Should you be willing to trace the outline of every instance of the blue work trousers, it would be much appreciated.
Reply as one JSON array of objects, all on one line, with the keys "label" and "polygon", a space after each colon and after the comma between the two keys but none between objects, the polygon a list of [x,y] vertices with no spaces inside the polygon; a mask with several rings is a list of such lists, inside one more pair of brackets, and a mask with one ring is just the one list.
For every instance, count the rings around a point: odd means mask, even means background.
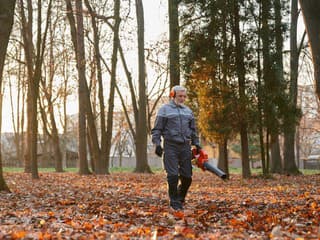
[{"label": "blue work trousers", "polygon": [[191,178],[192,176],[192,168],[191,157],[192,159],[191,147],[190,143],[176,143],[168,141],[164,141],[164,166],[168,176],[182,176],[187,178]]}]

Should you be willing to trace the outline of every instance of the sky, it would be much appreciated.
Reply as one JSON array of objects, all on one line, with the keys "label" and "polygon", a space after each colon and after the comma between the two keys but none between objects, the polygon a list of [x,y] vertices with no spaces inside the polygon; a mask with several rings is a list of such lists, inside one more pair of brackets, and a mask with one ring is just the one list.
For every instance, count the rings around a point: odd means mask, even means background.
[{"label": "sky", "polygon": [[[145,41],[146,45],[151,42],[154,42],[159,39],[166,33],[168,37],[168,32],[167,1],[169,0],[143,0],[144,9],[145,25]],[[9,89],[7,86],[5,90],[3,109],[2,128],[2,132],[6,132],[13,131],[12,125],[11,112],[11,108],[9,100]],[[74,104],[70,103],[69,106],[68,112],[73,113],[77,112],[78,108]],[[299,24],[300,34],[304,29],[302,17],[301,16],[299,20]],[[297,37],[300,39],[301,35]]]},{"label": "sky", "polygon": [[168,29],[167,22],[168,22],[166,13],[167,11],[167,5],[165,0],[143,0],[144,7],[145,27],[145,35],[146,41],[152,41],[158,39],[160,35],[167,31]]},{"label": "sky", "polygon": [[[143,0],[144,11],[145,23],[145,40],[146,44],[149,42],[153,42],[160,38],[162,35],[168,31],[167,9],[167,0]],[[12,113],[10,101],[9,96],[9,87],[5,87],[4,94],[4,102],[2,112],[2,132],[13,132],[12,121]],[[68,106],[68,113],[74,113],[78,111],[78,107],[70,101],[70,103]],[[15,98],[15,96],[12,97]]]}]

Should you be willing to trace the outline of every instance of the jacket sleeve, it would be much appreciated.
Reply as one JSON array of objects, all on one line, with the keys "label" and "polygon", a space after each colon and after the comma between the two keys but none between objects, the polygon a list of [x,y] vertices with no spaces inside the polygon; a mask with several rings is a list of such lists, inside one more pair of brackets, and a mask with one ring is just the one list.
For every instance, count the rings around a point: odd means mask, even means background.
[{"label": "jacket sleeve", "polygon": [[200,145],[199,138],[197,132],[196,124],[195,119],[193,114],[192,113],[192,118],[190,123],[191,135],[191,141],[192,145]]},{"label": "jacket sleeve", "polygon": [[154,127],[151,131],[152,139],[153,144],[158,145],[162,144],[161,143],[161,136],[163,135],[163,131],[164,131],[167,120],[167,118],[165,114],[164,107],[160,108],[155,121]]}]

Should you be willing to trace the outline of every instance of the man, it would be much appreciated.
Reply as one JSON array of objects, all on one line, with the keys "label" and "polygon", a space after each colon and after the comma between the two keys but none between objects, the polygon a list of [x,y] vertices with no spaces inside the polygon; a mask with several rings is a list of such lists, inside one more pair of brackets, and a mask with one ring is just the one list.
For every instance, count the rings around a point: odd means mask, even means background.
[{"label": "man", "polygon": [[[175,210],[179,210],[183,209],[183,205],[187,193],[192,181],[191,145],[195,145],[198,151],[201,149],[198,136],[197,135],[194,116],[190,108],[184,105],[187,96],[185,87],[180,86],[174,86],[170,93],[170,102],[162,106],[159,110],[156,119],[154,127],[151,132],[152,136],[152,142],[156,145],[155,152],[160,158],[164,150],[164,165],[167,175],[168,191],[170,202],[170,206]],[[161,137],[163,138],[163,149],[161,145]],[[180,184],[178,184],[180,178]]]}]

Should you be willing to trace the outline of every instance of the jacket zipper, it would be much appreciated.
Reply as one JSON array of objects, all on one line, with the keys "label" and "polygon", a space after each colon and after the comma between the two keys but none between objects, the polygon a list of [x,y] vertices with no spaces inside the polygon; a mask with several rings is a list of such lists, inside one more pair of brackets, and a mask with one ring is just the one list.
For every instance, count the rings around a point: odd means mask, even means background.
[{"label": "jacket zipper", "polygon": [[182,127],[182,121],[180,111],[179,106],[177,106],[178,112],[180,123],[180,134],[183,140],[184,141],[185,141],[184,136],[183,138]]}]

